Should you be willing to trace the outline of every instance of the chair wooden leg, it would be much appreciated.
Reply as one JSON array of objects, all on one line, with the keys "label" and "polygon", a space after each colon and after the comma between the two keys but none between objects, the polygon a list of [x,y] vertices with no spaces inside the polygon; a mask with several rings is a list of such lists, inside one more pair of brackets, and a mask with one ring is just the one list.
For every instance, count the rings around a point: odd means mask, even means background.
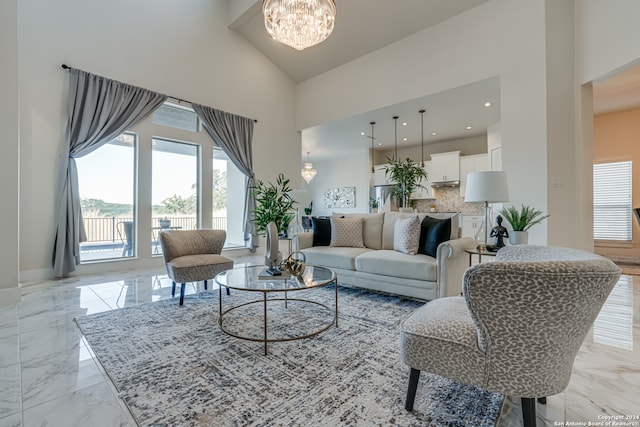
[{"label": "chair wooden leg", "polygon": [[207,283],[207,280],[204,280],[204,288],[206,291],[208,287]]},{"label": "chair wooden leg", "polygon": [[521,398],[522,411],[523,419],[523,427],[536,427],[536,398]]},{"label": "chair wooden leg", "polygon": [[186,283],[182,283],[181,285],[180,294],[180,298],[179,305],[183,305],[185,291]]},{"label": "chair wooden leg", "polygon": [[175,281],[172,281],[172,294],[171,292],[172,297],[175,297],[175,293],[176,285]]},{"label": "chair wooden leg", "polygon": [[412,411],[414,406],[415,397],[419,380],[420,370],[415,369],[411,368],[406,400],[405,405],[405,409],[408,411]]},{"label": "chair wooden leg", "polygon": [[540,397],[536,400],[541,404],[546,404],[547,402],[546,397]]}]

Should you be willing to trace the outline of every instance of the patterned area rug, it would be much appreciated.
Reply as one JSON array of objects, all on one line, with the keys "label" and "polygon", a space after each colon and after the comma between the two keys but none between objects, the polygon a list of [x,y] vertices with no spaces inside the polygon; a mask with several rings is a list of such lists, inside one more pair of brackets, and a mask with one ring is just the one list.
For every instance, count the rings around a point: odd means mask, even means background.
[{"label": "patterned area rug", "polygon": [[[340,288],[339,325],[311,338],[270,344],[265,357],[261,343],[237,339],[221,332],[217,324],[218,292],[206,292],[187,297],[182,307],[174,300],[156,302],[77,318],[76,322],[135,418],[142,426],[431,426],[495,426],[505,396],[423,373],[420,379],[414,411],[409,413],[403,408],[410,369],[399,360],[399,322],[418,307],[421,303],[360,290]],[[283,303],[275,301],[268,314],[271,331],[282,336],[316,327],[329,319],[326,310],[290,302],[286,310]],[[249,321],[249,317],[259,317],[262,305],[249,305],[224,317],[225,324],[237,332],[248,333],[262,324]],[[308,298],[332,305],[333,287],[305,291]],[[251,293],[234,291],[229,299],[223,296],[225,305],[241,303]]]}]

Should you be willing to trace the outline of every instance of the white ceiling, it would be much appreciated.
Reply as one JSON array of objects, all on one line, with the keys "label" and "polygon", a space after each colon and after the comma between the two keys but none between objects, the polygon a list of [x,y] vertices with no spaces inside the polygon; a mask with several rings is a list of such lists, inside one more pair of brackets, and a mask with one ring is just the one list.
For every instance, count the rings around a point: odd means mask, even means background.
[{"label": "white ceiling", "polygon": [[[247,1],[252,15],[244,16],[242,22],[238,21],[231,26],[296,82],[304,81],[411,35],[483,3],[489,0],[336,0],[337,16],[333,33],[326,41],[303,51],[298,51],[273,41],[265,30],[260,1]],[[371,134],[370,122],[375,121],[375,138],[384,145],[376,149],[391,149],[394,144],[394,116],[398,115],[398,146],[419,145],[421,140],[420,109],[427,109],[424,118],[424,138],[425,144],[486,134],[486,127],[500,121],[500,97],[499,80],[494,78],[373,111],[303,131],[303,152],[310,151],[313,160],[329,159],[357,149],[363,145],[370,146],[370,140],[359,133]],[[594,113],[598,114],[640,107],[640,65],[594,83]],[[491,108],[482,107],[485,101],[493,102]],[[470,131],[465,129],[467,125],[474,126]],[[434,137],[430,134],[434,131],[439,134]]]},{"label": "white ceiling", "polygon": [[593,83],[594,115],[604,114],[631,109],[640,108],[640,64],[602,80]]},{"label": "white ceiling", "polygon": [[[334,158],[337,152],[343,155],[360,151],[371,146],[371,127],[370,122],[374,121],[374,147],[378,150],[386,150],[393,149],[395,145],[395,125],[393,117],[398,115],[397,126],[397,139],[399,148],[420,145],[422,140],[421,116],[419,110],[424,109],[424,141],[426,145],[449,140],[465,138],[480,135],[485,135],[487,127],[500,121],[500,83],[497,77],[432,95],[419,98],[400,104],[376,110],[331,123],[303,130],[303,152],[310,151],[314,160]],[[491,102],[491,107],[484,107],[485,102]],[[433,137],[432,132],[438,133]]]},{"label": "white ceiling", "polygon": [[[233,28],[238,32],[296,82],[304,81],[390,44],[459,14],[489,0],[336,0],[336,17],[334,31],[326,41],[300,52],[274,41],[266,31],[261,7],[250,7],[255,13]],[[254,2],[262,4],[262,0]]]}]

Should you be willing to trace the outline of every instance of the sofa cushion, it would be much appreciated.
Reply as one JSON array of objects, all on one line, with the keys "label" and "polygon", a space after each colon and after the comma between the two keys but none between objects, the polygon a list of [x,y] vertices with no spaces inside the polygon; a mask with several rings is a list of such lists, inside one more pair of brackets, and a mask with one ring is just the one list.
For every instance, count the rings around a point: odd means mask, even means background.
[{"label": "sofa cushion", "polygon": [[329,217],[312,217],[313,241],[313,246],[329,246],[331,238],[331,225]]},{"label": "sofa cushion", "polygon": [[363,220],[363,242],[365,247],[373,249],[382,249],[382,233],[384,217],[384,213],[374,214],[343,214],[334,212],[333,215],[339,217],[343,217],[347,218],[354,217],[361,217]]},{"label": "sofa cushion", "polygon": [[436,260],[429,256],[420,254],[413,256],[396,251],[390,250],[379,250],[362,253],[355,258],[355,269],[358,271],[387,276],[427,281],[436,281],[437,277],[437,269]]},{"label": "sofa cushion", "polygon": [[321,246],[317,247],[313,247],[304,249],[302,251],[305,255],[307,265],[315,265],[346,270],[355,270],[355,261],[356,257],[364,253],[374,251],[366,248],[334,247]]},{"label": "sofa cushion", "polygon": [[458,214],[444,213],[432,213],[428,214],[424,213],[410,213],[386,212],[384,219],[382,241],[382,249],[386,249],[393,250],[393,240],[395,221],[400,218],[405,218],[418,215],[421,221],[427,216],[439,219],[446,218],[450,218],[451,222],[451,235],[450,239],[457,239],[459,236]]},{"label": "sofa cushion", "polygon": [[335,247],[364,247],[363,238],[363,219],[360,217],[344,218],[343,217],[331,217],[331,239],[330,246]]},{"label": "sofa cushion", "polygon": [[451,232],[451,221],[449,218],[445,219],[437,219],[425,216],[420,226],[419,243],[419,247],[418,252],[424,254],[434,257],[436,256],[437,249],[440,243],[450,240]]},{"label": "sofa cushion", "polygon": [[394,250],[405,253],[410,255],[414,255],[418,253],[418,249],[420,238],[421,223],[417,215],[413,217],[399,219],[395,222],[394,231]]}]

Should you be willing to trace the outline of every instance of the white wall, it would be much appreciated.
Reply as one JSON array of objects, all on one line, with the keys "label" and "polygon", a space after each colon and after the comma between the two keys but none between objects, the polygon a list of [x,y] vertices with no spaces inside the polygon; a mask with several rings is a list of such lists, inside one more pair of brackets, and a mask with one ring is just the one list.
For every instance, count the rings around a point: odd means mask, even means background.
[{"label": "white wall", "polygon": [[[316,176],[309,184],[305,184],[309,197],[313,199],[313,216],[331,215],[333,212],[348,213],[364,213],[369,211],[369,192],[370,160],[368,156],[368,149],[364,147],[362,153],[357,153],[348,157],[342,157],[336,160],[320,162],[314,162],[314,167],[318,172]],[[324,208],[323,192],[326,188],[352,186],[356,187],[356,206],[353,208]]]},{"label": "white wall", "polygon": [[[54,2],[43,0],[21,0],[18,4],[18,31],[21,84],[20,91],[20,159],[21,173],[20,208],[21,216],[20,239],[20,267],[23,282],[51,276],[51,259],[61,179],[61,162],[64,151],[67,114],[67,91],[68,73],[59,67],[63,63],[97,74],[241,115],[258,119],[254,135],[254,166],[258,179],[273,180],[280,171],[289,176],[299,175],[300,138],[295,129],[295,84],[240,36],[227,28],[228,10],[226,0],[185,0],[178,2],[166,0],[113,1],[61,0]],[[124,262],[108,267],[114,269],[138,265]]]},{"label": "white wall", "polygon": [[[492,0],[444,22],[300,84],[298,89],[297,124],[299,128],[305,128],[406,101],[488,78],[499,76],[501,84],[501,121],[503,148],[503,166],[510,179],[509,184],[514,204],[527,203],[545,211],[549,210],[547,198],[547,85],[545,39],[545,1]],[[530,238],[531,243],[547,243],[547,226],[546,222],[533,229]],[[574,119],[573,110],[561,112],[560,118],[572,123]]]},{"label": "white wall", "polygon": [[19,96],[19,77],[17,38],[17,0],[2,0],[0,4],[0,68],[0,127],[0,138],[2,146],[2,163],[0,169],[0,198],[2,205],[0,212],[0,220],[4,226],[2,241],[0,248],[0,302],[0,307],[17,302],[20,294],[18,286],[19,278],[18,259],[19,235],[18,231],[19,215],[19,118],[18,114]]}]

